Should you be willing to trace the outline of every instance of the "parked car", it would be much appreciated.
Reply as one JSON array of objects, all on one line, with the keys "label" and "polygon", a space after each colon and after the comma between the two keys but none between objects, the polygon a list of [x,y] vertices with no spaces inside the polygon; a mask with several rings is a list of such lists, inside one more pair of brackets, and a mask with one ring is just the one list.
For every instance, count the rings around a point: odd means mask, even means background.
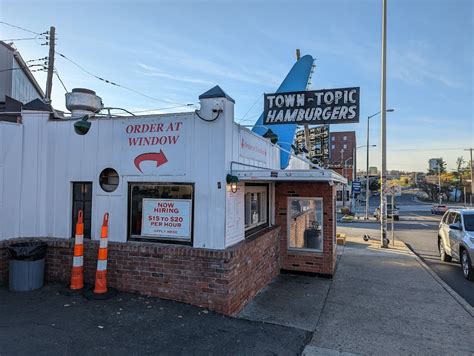
[{"label": "parked car", "polygon": [[[391,203],[387,203],[387,217],[390,218],[393,216],[393,218],[395,221],[399,221],[399,210],[396,204],[392,210],[392,205]],[[374,217],[378,220],[380,219],[380,207],[377,207],[374,213]]]},{"label": "parked car", "polygon": [[444,214],[448,209],[449,208],[445,205],[433,205],[431,209],[431,213],[434,214]]},{"label": "parked car", "polygon": [[470,209],[449,209],[444,215],[439,225],[438,238],[438,247],[441,260],[445,262],[450,262],[453,258],[460,261],[464,278],[474,282],[474,210]]}]

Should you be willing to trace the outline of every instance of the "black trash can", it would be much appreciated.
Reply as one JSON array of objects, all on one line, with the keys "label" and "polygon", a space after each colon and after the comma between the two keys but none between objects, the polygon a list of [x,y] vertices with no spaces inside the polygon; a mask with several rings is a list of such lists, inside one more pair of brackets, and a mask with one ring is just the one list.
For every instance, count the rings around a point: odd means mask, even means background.
[{"label": "black trash can", "polygon": [[8,250],[10,258],[9,265],[9,290],[13,292],[19,292],[30,291],[41,288],[44,282],[44,273],[47,244],[43,242],[24,242],[22,243],[16,243],[9,246]]}]

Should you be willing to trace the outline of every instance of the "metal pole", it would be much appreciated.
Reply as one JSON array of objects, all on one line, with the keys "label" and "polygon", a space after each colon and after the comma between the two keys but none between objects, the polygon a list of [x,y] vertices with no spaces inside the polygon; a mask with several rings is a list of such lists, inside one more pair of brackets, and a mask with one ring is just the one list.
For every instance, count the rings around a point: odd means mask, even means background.
[{"label": "metal pole", "polygon": [[[344,178],[345,176],[345,166],[344,157],[343,152],[344,154],[344,149],[341,149],[341,158],[342,174]],[[344,208],[345,206],[345,185],[343,185],[342,188],[343,188],[342,193],[342,202]]]},{"label": "metal pole", "polygon": [[438,173],[439,189],[439,202],[440,206],[442,204],[441,191],[441,186],[440,169],[440,161],[438,161]]},{"label": "metal pole", "polygon": [[370,186],[369,177],[369,129],[370,117],[368,117],[367,122],[367,155],[366,161],[367,159],[366,166],[366,201],[365,216],[365,220],[368,220],[369,204],[369,184]]},{"label": "metal pole", "polygon": [[395,246],[394,233],[394,206],[395,208],[394,201],[394,195],[392,191],[391,203],[392,205],[392,211],[391,228],[391,234],[392,242],[393,246]]},{"label": "metal pole", "polygon": [[464,201],[464,207],[467,207],[466,194],[466,188],[464,185],[463,189]]},{"label": "metal pole", "polygon": [[45,97],[48,102],[52,101],[51,100],[52,85],[52,81],[54,69],[54,65],[55,45],[55,27],[51,26],[50,28],[49,35],[49,49],[48,64],[48,68],[46,86]]},{"label": "metal pole", "polygon": [[474,186],[473,169],[473,163],[472,154],[473,148],[471,148],[469,149],[470,153],[470,168],[471,182],[471,186],[470,203],[471,207],[473,206],[473,202]]},{"label": "metal pole", "polygon": [[387,0],[382,0],[382,54],[381,71],[382,69],[381,78],[381,161],[381,189],[382,187],[381,196],[380,208],[381,222],[381,247],[386,248],[388,247],[387,240],[387,200],[385,188],[386,182],[386,44]]}]

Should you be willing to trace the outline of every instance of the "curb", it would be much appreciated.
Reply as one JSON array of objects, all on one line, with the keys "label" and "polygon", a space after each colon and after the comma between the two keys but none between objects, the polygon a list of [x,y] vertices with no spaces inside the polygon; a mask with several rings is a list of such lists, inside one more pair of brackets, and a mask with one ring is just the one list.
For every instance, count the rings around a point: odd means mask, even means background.
[{"label": "curb", "polygon": [[432,278],[442,286],[474,319],[474,307],[470,305],[467,301],[456,292],[445,282],[417,255],[412,249],[410,245],[400,240],[407,248],[410,252],[425,270],[430,274]]}]

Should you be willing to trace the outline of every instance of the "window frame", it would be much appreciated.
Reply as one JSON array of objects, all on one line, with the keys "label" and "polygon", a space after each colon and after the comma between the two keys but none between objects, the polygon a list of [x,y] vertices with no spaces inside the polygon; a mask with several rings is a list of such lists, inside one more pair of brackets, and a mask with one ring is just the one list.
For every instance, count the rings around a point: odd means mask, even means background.
[{"label": "window frame", "polygon": [[[286,223],[287,225],[287,237],[286,241],[287,245],[287,250],[293,252],[299,252],[324,253],[324,199],[321,197],[296,197],[290,196],[292,197],[287,197],[287,219]],[[309,199],[319,201],[321,202],[321,220],[320,224],[321,228],[321,249],[305,248],[291,247],[289,242],[290,238],[290,225],[289,221],[291,218],[291,207],[290,203],[292,199],[296,199],[301,200]]]},{"label": "window frame", "polygon": [[[186,245],[194,246],[194,238],[195,196],[195,183],[187,182],[156,182],[128,181],[127,208],[127,242],[145,242],[164,243]],[[182,239],[163,237],[151,237],[132,234],[131,230],[132,224],[132,205],[131,207],[132,199],[132,190],[134,186],[184,186],[192,186],[191,203],[191,235],[190,239]],[[149,197],[153,200],[158,198]]]},{"label": "window frame", "polygon": [[[71,214],[70,212],[71,220],[71,237],[74,238],[75,236],[75,232],[77,220],[77,216],[72,215],[74,214],[75,194],[74,189],[76,184],[86,185],[90,185],[91,192],[90,207],[90,221],[90,230],[88,235],[86,234],[86,230],[84,225],[84,239],[92,239],[92,223],[93,197],[94,199],[93,190],[93,181],[71,181]],[[83,207],[83,217],[83,221],[85,221],[85,207]],[[84,203],[89,200],[80,200]]]},{"label": "window frame", "polygon": [[[244,230],[245,238],[249,237],[260,231],[265,229],[270,226],[270,199],[269,192],[270,192],[268,183],[245,183],[244,188]],[[247,193],[247,188],[250,188],[250,190],[255,190],[255,192],[262,191],[254,188],[265,188],[265,193],[266,197],[265,201],[266,205],[265,213],[266,217],[266,221],[256,225],[249,227],[245,227],[246,213],[247,214],[245,197]]]}]

